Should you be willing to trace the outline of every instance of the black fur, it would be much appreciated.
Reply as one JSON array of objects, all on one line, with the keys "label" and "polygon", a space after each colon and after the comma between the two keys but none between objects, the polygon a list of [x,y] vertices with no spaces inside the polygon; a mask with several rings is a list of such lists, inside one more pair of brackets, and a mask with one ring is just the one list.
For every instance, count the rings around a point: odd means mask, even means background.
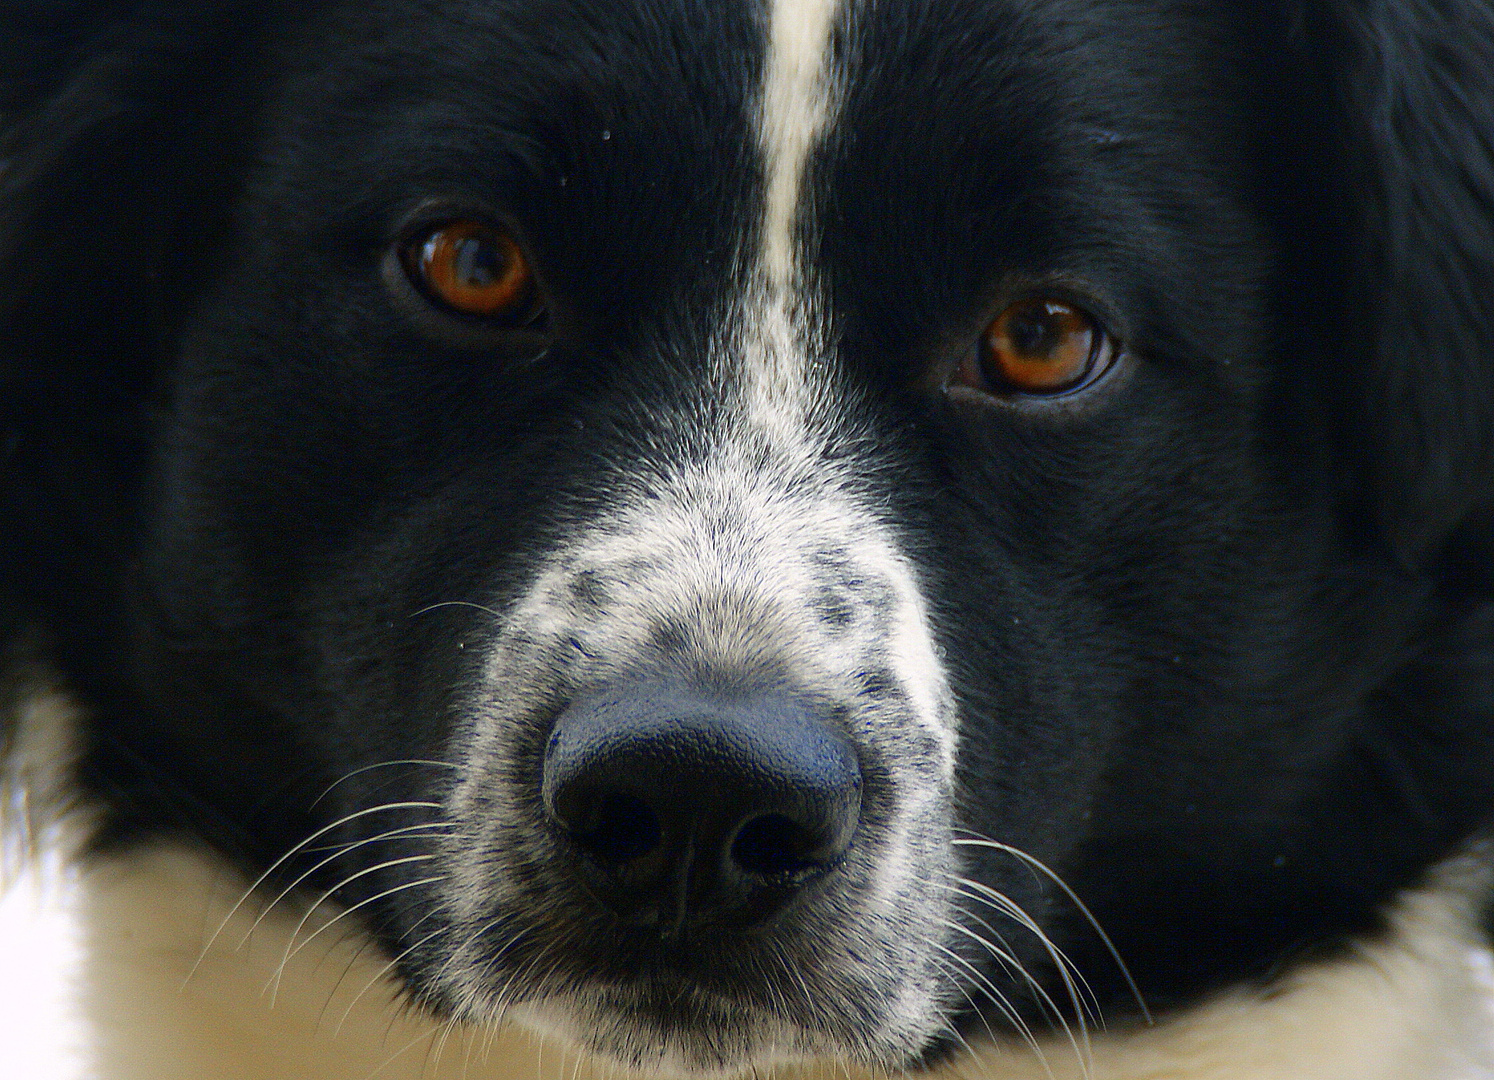
[{"label": "black fur", "polygon": [[[918,566],[963,725],[954,827],[1023,848],[1057,871],[1096,916],[1154,1010],[1277,973],[1305,954],[1378,931],[1386,904],[1485,830],[1494,790],[1494,10],[1482,0],[1152,3],[1135,0],[846,3],[833,44],[844,91],[809,173],[803,243],[834,322],[837,405],[823,447],[859,462],[863,485]],[[382,800],[444,794],[441,770],[362,768],[390,760],[443,759],[484,685],[483,657],[497,632],[481,611],[519,597],[549,550],[585,529],[636,479],[705,453],[720,407],[698,373],[739,283],[763,194],[751,117],[764,60],[764,13],[755,4],[562,0],[33,3],[0,3],[0,598],[7,630],[37,634],[91,709],[80,785],[105,812],[98,848],[117,850],[166,834],[206,843],[254,875],[334,818]],[[431,198],[495,206],[522,235],[547,293],[544,340],[441,341],[387,297],[380,263],[412,213]],[[992,407],[931,391],[1017,284],[1052,280],[1097,312],[1127,345],[1129,369],[1069,410]],[[1126,977],[1067,895],[1001,854],[960,851],[965,873],[1017,897],[1079,966],[1112,1019],[1137,1012]],[[832,634],[878,602],[825,551],[826,590],[804,600]],[[364,909],[391,956],[424,912],[415,890]],[[442,958],[417,952],[402,967],[414,995],[436,1010],[456,1007],[423,978]],[[991,963],[984,972],[1036,1023],[1045,1010],[1020,980]],[[578,604],[605,610],[611,585],[593,575],[573,582]],[[379,873],[338,894],[352,904],[399,881]],[[1044,952],[1022,943],[1022,960],[1062,997]],[[653,1005],[657,1025],[701,1023],[679,1002]],[[870,665],[861,692],[879,700],[896,680]],[[669,656],[690,630],[661,625],[656,650]],[[362,836],[423,819],[417,815],[357,826]]]}]

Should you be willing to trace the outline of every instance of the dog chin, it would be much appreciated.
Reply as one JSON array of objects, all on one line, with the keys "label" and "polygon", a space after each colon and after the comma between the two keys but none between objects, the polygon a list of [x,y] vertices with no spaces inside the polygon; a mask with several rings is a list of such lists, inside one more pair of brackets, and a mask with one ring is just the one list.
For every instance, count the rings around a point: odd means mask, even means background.
[{"label": "dog chin", "polygon": [[697,1018],[685,1023],[649,1022],[646,1012],[630,1002],[633,995],[611,993],[547,999],[513,1006],[505,1015],[536,1034],[654,1080],[737,1076],[828,1059],[848,1060],[849,1054],[828,1037],[816,1035],[773,1018],[746,1015],[722,1001],[703,1004]]}]

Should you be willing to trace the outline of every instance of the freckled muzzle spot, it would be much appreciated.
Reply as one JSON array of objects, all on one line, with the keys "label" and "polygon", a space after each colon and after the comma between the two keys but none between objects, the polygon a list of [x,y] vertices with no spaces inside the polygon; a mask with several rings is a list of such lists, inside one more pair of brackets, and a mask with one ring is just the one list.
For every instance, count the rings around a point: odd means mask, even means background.
[{"label": "freckled muzzle spot", "polygon": [[600,608],[609,602],[610,593],[606,584],[599,573],[594,570],[580,570],[570,578],[570,594],[580,604],[590,608]]},{"label": "freckled muzzle spot", "polygon": [[[529,997],[584,1022],[588,1046],[626,1061],[649,1038],[692,1061],[727,1038],[739,1067],[776,1045],[882,1063],[900,1061],[930,1036],[948,992],[935,945],[946,931],[949,793],[953,774],[953,713],[913,575],[893,540],[826,475],[816,483],[744,467],[730,452],[729,430],[719,458],[680,469],[643,506],[619,502],[552,560],[513,607],[493,653],[488,697],[468,741],[472,775],[455,794],[462,858],[448,891],[473,944],[447,971],[478,1015],[516,977]],[[523,942],[511,958],[478,932],[500,912],[522,910],[522,925],[502,932]],[[657,978],[686,988],[699,1009],[654,1005]],[[823,791],[797,765],[837,746]],[[672,701],[709,702],[699,710],[662,708],[647,687],[662,686]],[[730,516],[710,511],[723,500],[734,505]],[[576,603],[579,590],[605,601]],[[741,749],[766,738],[771,750]],[[661,953],[663,939],[684,943]]]},{"label": "freckled muzzle spot", "polygon": [[827,589],[816,596],[812,602],[813,608],[824,626],[833,632],[848,627],[855,619],[855,607],[850,600],[835,590]]}]

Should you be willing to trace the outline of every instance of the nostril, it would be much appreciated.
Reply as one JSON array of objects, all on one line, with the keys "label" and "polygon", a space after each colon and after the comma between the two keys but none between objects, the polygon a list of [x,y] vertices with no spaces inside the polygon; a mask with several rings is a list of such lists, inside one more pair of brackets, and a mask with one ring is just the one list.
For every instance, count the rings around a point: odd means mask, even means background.
[{"label": "nostril", "polygon": [[642,857],[655,849],[662,841],[662,828],[657,814],[646,802],[634,796],[622,793],[606,793],[586,801],[584,807],[570,822],[571,838],[579,847],[604,863],[621,864]]},{"label": "nostril", "polygon": [[540,800],[549,821],[567,838],[557,860],[594,899],[632,926],[751,925],[761,922],[838,863],[849,847],[859,821],[863,775],[851,740],[804,703],[781,693],[716,698],[670,684],[628,684],[575,700],[554,720],[540,770]]},{"label": "nostril", "polygon": [[823,863],[815,857],[822,845],[819,838],[808,829],[781,814],[766,814],[752,819],[741,828],[730,847],[730,857],[737,867],[749,874],[765,878],[779,878],[823,867]]}]

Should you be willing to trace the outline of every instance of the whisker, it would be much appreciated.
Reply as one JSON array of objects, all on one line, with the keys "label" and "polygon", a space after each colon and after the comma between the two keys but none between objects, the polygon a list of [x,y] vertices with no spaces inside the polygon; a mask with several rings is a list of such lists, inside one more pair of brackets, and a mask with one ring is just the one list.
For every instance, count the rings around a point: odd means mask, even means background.
[{"label": "whisker", "polygon": [[350,1017],[352,1012],[360,1000],[407,956],[420,947],[444,933],[449,932],[452,928],[449,924],[439,928],[403,950],[374,974],[357,993],[349,1003],[334,1029],[333,1038],[337,1036]]},{"label": "whisker", "polygon": [[426,1058],[421,1071],[433,1068],[439,1068],[442,1055],[450,1038],[455,1031],[459,1021],[456,1015],[451,1015],[439,1027],[439,1033],[437,1037],[427,1049]]},{"label": "whisker", "polygon": [[[538,951],[523,967],[515,969],[506,979],[496,996],[503,1009],[508,1009],[509,989],[522,980],[528,979],[553,952],[558,957],[550,964],[543,977],[534,981],[539,984],[551,976],[562,962],[560,958],[567,950],[574,935],[569,936],[556,936],[549,941],[542,943]],[[502,957],[502,952],[497,952],[484,965],[481,973],[484,978],[493,966]]]},{"label": "whisker", "polygon": [[1040,1045],[1030,1027],[1022,1018],[1010,1000],[991,980],[972,963],[942,943],[935,941],[934,946],[962,968],[969,972],[976,984],[1009,1022],[1017,1029],[1023,1040],[1040,1060],[1051,1078],[1052,1074]]},{"label": "whisker", "polygon": [[[983,919],[968,912],[963,913],[991,933],[996,940],[992,941],[965,927],[953,924],[954,928],[970,936],[1003,965],[1007,971],[1022,978],[1039,996],[1046,1012],[1056,1021],[1067,1026],[1067,1022],[1056,1002],[1036,978],[1030,974],[1002,935]],[[951,885],[945,885],[949,891],[983,903],[991,904],[988,899]],[[1046,950],[1057,967],[1067,960],[1060,951]],[[1085,1030],[1083,1016],[1079,1013],[1081,1030]],[[1076,1012],[1080,1009],[1080,1001],[1073,1000]]]},{"label": "whisker", "polygon": [[375,947],[375,940],[371,934],[357,934],[359,943],[344,966],[342,971],[328,993],[319,1011],[314,1029],[318,1033],[322,1031],[327,1014],[342,987],[367,952]]},{"label": "whisker", "polygon": [[441,809],[440,804],[426,801],[408,801],[377,805],[351,813],[314,832],[283,854],[254,880],[230,909],[199,952],[198,956],[182,983],[182,990],[186,987],[217,940],[233,917],[263,883],[283,864],[321,836],[358,818],[387,810],[420,808]]},{"label": "whisker", "polygon": [[[1007,938],[981,917],[963,909],[959,909],[961,913],[974,921],[991,933],[994,944],[1001,946],[997,952],[997,958],[1002,960],[1009,971],[1026,971],[1016,959],[1015,952]],[[946,882],[941,886],[950,892],[995,910],[999,914],[1010,916],[1010,912],[990,899],[951,882]],[[964,882],[964,878],[955,878],[955,882]]]},{"label": "whisker", "polygon": [[321,860],[290,882],[259,914],[244,935],[235,951],[243,948],[255,931],[275,907],[308,878],[335,860],[366,845],[385,840],[427,831],[450,829],[452,825],[446,822],[430,822],[406,826],[340,846],[331,854]]},{"label": "whisker", "polygon": [[1107,949],[1124,978],[1147,1024],[1153,1024],[1154,1020],[1139,989],[1118,950],[1093,914],[1078,896],[1058,874],[1039,860],[1018,848],[978,835],[953,839],[954,845],[984,847],[1009,854],[1035,869],[1051,880],[1067,897],[1088,921]]},{"label": "whisker", "polygon": [[308,809],[313,809],[329,794],[338,786],[348,780],[360,774],[379,769],[403,765],[420,765],[453,769],[459,768],[455,763],[425,759],[399,759],[377,763],[352,770],[328,786],[310,805]]},{"label": "whisker", "polygon": [[437,875],[403,883],[366,898],[342,911],[327,923],[317,929],[302,942],[284,956],[271,981],[265,988],[271,992],[271,1007],[273,1008],[286,965],[315,939],[332,926],[364,906],[405,890],[445,880],[447,875]]},{"label": "whisker", "polygon": [[[303,946],[296,946],[297,939],[318,908],[338,891],[355,880],[394,866],[426,861],[436,858],[434,854],[427,853],[383,862],[360,870],[346,877],[325,892],[309,906],[292,933],[272,984],[278,989],[280,973],[288,962]],[[309,940],[350,912],[369,901],[365,900],[351,908],[347,909],[314,932]],[[270,1001],[274,1004],[274,993]]]},{"label": "whisker", "polygon": [[494,1044],[502,1032],[506,1019],[506,1009],[501,1008],[492,1014],[483,1018],[481,1025],[483,1033],[479,1059],[481,1064],[485,1065],[490,1061]]},{"label": "whisker", "polygon": [[458,606],[472,608],[485,613],[500,621],[503,617],[501,613],[489,607],[473,602],[457,600],[434,603],[410,613],[406,618],[413,618],[441,608]]},{"label": "whisker", "polygon": [[957,875],[954,879],[974,893],[955,888],[960,894],[982,902],[1011,918],[1034,935],[1050,958],[1064,983],[1087,1045],[1089,1040],[1087,1015],[1103,1028],[1098,1001],[1080,969],[1052,940],[1050,936],[1018,905],[1004,894],[982,883]]},{"label": "whisker", "polygon": [[433,1027],[427,1030],[423,1030],[408,1041],[391,1055],[381,1064],[365,1076],[363,1080],[374,1080],[381,1073],[423,1039],[433,1038],[437,1030]]},{"label": "whisker", "polygon": [[343,842],[313,845],[303,849],[303,854],[316,854],[324,852],[335,852],[339,854],[345,854],[365,844],[406,835],[414,835],[425,831],[436,832],[455,828],[456,822],[438,819],[404,826],[368,837]]},{"label": "whisker", "polygon": [[1070,1044],[1085,1076],[1091,1072],[1092,1052],[1087,1028],[1081,1014],[1080,1019],[1080,1036],[1076,1038],[1071,1025],[1046,989],[1014,957],[1000,950],[973,930],[946,919],[946,925],[965,935],[1003,960],[1016,965],[1016,970],[1037,995],[1048,1014],[1062,1027],[1065,1038]]},{"label": "whisker", "polygon": [[[480,939],[514,917],[511,913],[503,912],[486,921],[474,929],[459,946],[453,949],[431,980],[433,985],[440,983],[453,963],[469,948]],[[497,949],[477,974],[479,978],[485,977],[492,964],[497,962],[507,950],[527,932],[528,927],[521,927],[517,933],[512,936]]]},{"label": "whisker", "polygon": [[[815,996],[798,964],[794,963],[786,952],[786,947],[782,941],[768,936],[767,941],[780,970],[787,972],[797,985],[802,996],[801,1000],[806,1007],[815,1002]],[[776,981],[770,979],[767,985],[776,986]],[[786,1001],[784,1002],[785,1015],[789,1015]],[[783,991],[777,991],[781,997]]]},{"label": "whisker", "polygon": [[[542,946],[538,954],[522,968],[510,973],[499,988],[492,992],[487,1016],[481,1023],[487,1034],[483,1041],[482,1060],[486,1061],[491,1051],[492,1043],[499,1033],[511,1003],[509,991],[519,979],[526,976],[544,960],[551,946]],[[445,971],[452,961],[475,942],[511,915],[499,915],[473,930],[461,945],[452,951],[440,972]],[[486,979],[494,964],[498,962],[512,945],[530,931],[528,926],[522,926],[488,958],[473,977],[479,982]],[[547,975],[552,974],[558,965],[558,961],[552,965]]]},{"label": "whisker", "polygon": [[[987,1034],[994,1043],[999,1038],[969,990],[953,970],[937,957],[930,958],[936,969],[968,1004],[972,1014],[979,1019]],[[977,1055],[974,1047],[962,1032],[956,1027],[951,1018],[945,1018],[942,1022],[942,1029],[958,1042],[972,1059]],[[847,1070],[848,1080],[850,1075]]]},{"label": "whisker", "polygon": [[[1098,1001],[1080,969],[1038,924],[1017,904],[1004,894],[982,883],[957,875],[953,878],[958,884],[945,884],[950,891],[987,906],[1011,918],[1021,927],[1034,935],[1047,953],[1064,982],[1077,1016],[1083,1026],[1087,1015],[1100,1025]],[[973,914],[966,913],[996,934],[993,928]],[[1010,946],[1002,939],[1002,943],[1010,952]]]}]

